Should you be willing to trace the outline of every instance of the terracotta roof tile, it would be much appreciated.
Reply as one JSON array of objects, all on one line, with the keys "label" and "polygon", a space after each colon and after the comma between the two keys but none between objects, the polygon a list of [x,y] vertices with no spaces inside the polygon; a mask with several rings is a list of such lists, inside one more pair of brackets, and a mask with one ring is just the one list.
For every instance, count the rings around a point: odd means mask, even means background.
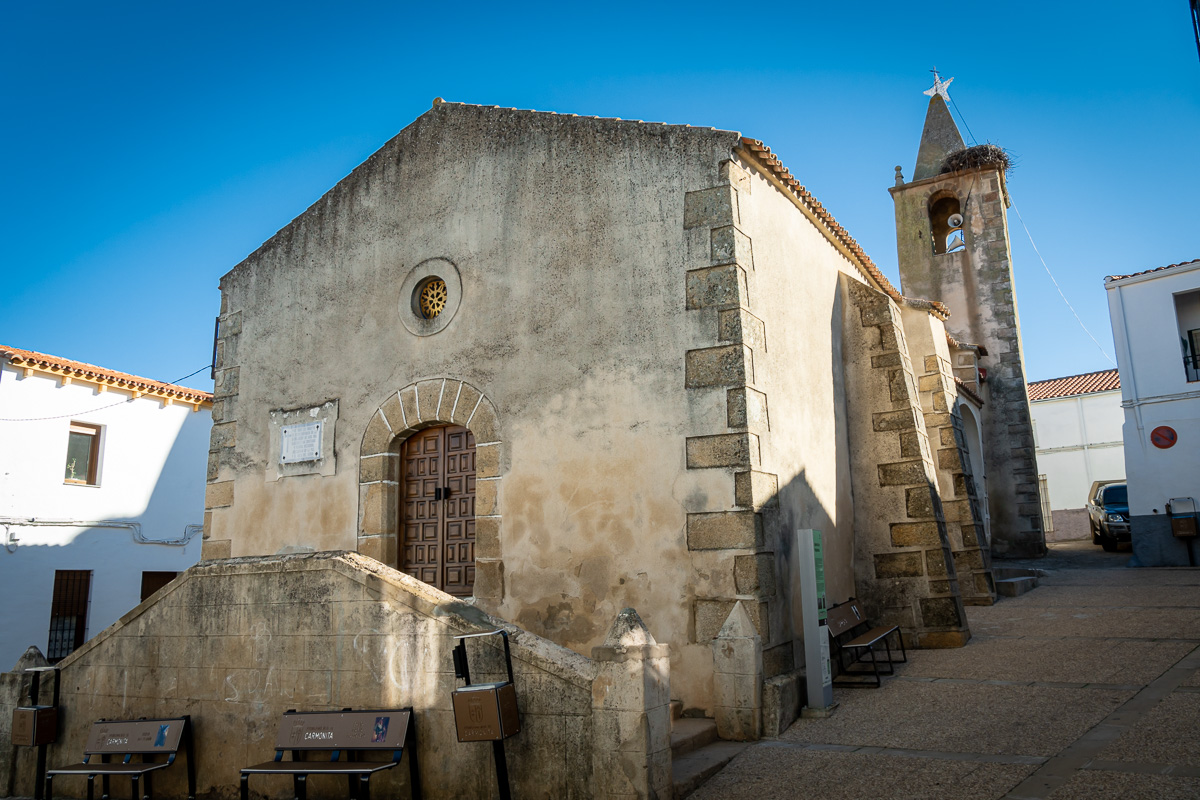
[{"label": "terracotta roof tile", "polygon": [[950,316],[950,310],[941,302],[904,297],[888,280],[854,239],[823,205],[799,182],[762,141],[743,136],[742,145],[783,184],[827,227],[829,234],[851,253],[860,267],[878,287],[900,304],[932,311],[944,320]]},{"label": "terracotta roof tile", "polygon": [[207,404],[212,402],[213,397],[211,393],[141,377],[85,363],[46,354],[0,345],[0,356],[15,366],[87,381],[95,384],[136,393],[147,394],[193,404]]},{"label": "terracotta roof tile", "polygon": [[1121,387],[1117,368],[1101,371],[1028,383],[1028,395],[1030,401],[1035,401],[1115,390]]},{"label": "terracotta roof tile", "polygon": [[976,402],[981,408],[984,404],[984,401],[966,382],[956,376],[954,380],[958,390]]},{"label": "terracotta roof tile", "polygon": [[1200,264],[1200,259],[1194,259],[1194,260],[1176,263],[1139,272],[1122,275],[1113,275],[1105,277],[1105,282],[1113,281],[1138,276],[1170,269],[1177,267],[1198,264]]}]

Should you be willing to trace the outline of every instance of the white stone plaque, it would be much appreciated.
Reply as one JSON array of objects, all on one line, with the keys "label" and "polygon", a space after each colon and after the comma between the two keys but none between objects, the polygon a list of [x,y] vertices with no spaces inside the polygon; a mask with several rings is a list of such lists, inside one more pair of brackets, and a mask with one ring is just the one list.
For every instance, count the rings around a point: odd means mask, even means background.
[{"label": "white stone plaque", "polygon": [[282,426],[280,444],[280,463],[285,464],[316,461],[322,459],[322,435],[324,420],[307,423]]}]

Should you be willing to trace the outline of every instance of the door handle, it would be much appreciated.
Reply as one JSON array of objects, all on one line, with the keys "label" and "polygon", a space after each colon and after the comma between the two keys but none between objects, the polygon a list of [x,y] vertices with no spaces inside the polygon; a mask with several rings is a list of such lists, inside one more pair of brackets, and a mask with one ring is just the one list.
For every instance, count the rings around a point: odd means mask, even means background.
[{"label": "door handle", "polygon": [[434,498],[435,501],[439,501],[443,499],[443,491],[442,487],[435,487],[435,491]]}]

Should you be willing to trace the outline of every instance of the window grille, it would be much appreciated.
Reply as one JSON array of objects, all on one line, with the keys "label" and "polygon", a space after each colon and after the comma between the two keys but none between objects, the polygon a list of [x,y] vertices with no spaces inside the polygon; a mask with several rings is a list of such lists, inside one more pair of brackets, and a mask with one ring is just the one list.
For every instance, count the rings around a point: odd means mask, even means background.
[{"label": "window grille", "polygon": [[81,645],[85,641],[88,604],[89,604],[91,571],[83,570],[59,570],[55,573],[48,644],[46,656],[48,661],[54,663],[64,658]]}]

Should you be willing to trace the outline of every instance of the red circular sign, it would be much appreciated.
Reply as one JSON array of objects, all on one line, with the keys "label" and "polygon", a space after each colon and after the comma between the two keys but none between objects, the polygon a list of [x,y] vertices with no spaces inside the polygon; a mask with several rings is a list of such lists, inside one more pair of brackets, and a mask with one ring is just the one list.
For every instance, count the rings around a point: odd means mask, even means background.
[{"label": "red circular sign", "polygon": [[1174,446],[1177,440],[1177,434],[1175,430],[1168,426],[1160,426],[1152,430],[1150,436],[1152,444],[1161,449],[1166,449]]}]

